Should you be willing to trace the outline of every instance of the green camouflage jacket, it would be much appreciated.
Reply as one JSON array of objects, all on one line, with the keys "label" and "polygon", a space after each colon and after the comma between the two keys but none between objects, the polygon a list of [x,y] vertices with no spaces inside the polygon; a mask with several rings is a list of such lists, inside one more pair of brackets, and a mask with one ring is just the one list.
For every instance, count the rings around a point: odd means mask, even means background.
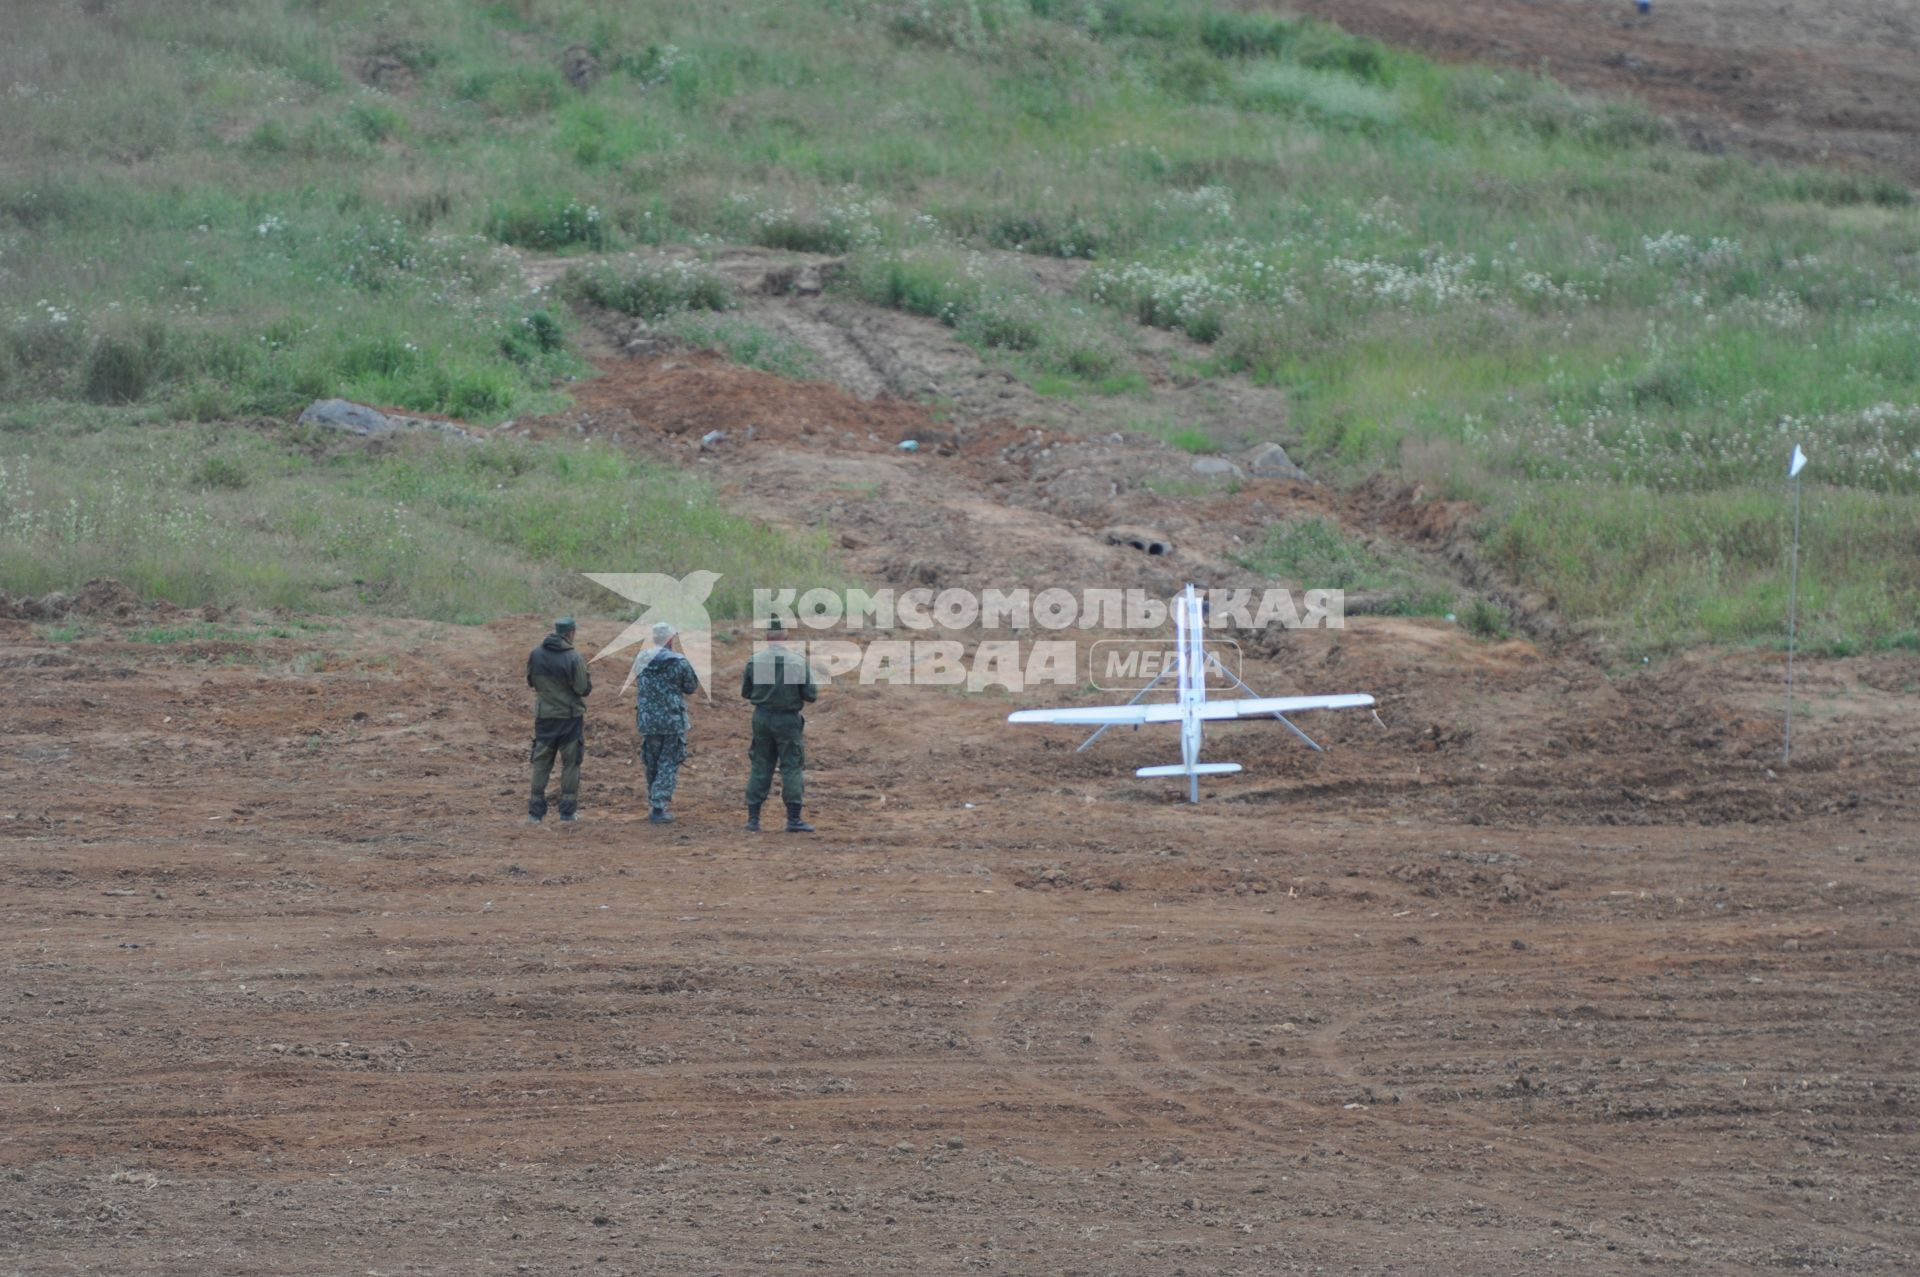
[{"label": "green camouflage jacket", "polygon": [[572,642],[557,633],[551,633],[529,656],[527,664],[527,685],[536,691],[535,718],[573,718],[585,715],[585,696],[591,692],[591,681],[585,660],[574,648]]}]

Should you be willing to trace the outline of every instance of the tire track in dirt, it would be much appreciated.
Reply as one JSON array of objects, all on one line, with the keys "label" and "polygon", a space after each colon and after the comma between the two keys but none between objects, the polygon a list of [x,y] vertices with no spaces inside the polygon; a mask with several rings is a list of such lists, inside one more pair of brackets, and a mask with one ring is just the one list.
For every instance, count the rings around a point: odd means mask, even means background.
[{"label": "tire track in dirt", "polygon": [[796,300],[783,304],[757,297],[747,302],[747,312],[808,352],[819,362],[825,377],[859,398],[872,400],[886,394],[911,398],[914,389],[888,349],[864,339],[847,314],[830,302]]},{"label": "tire track in dirt", "polygon": [[[1562,1168],[1576,1168],[1594,1182],[1626,1182],[1643,1174],[1638,1163],[1630,1156],[1617,1156],[1533,1129],[1516,1130],[1512,1124],[1475,1116],[1471,1108],[1457,1105],[1442,1118],[1452,1127],[1490,1145],[1518,1146],[1529,1154],[1550,1153]],[[1335,1016],[1304,1038],[1316,1062],[1332,1076],[1370,1094],[1374,1088],[1352,1064],[1353,1055],[1339,1045],[1351,1031],[1375,1019],[1375,1012],[1352,1010]],[[1823,1227],[1828,1223],[1813,1206],[1780,1201],[1776,1194],[1741,1190],[1733,1186],[1708,1184],[1703,1190],[1693,1175],[1694,1190],[1730,1208],[1739,1208],[1749,1214],[1771,1214],[1784,1210],[1799,1218],[1805,1227]],[[1363,1120],[1431,1137],[1435,1130],[1435,1115],[1429,1105],[1401,1110],[1376,1104],[1367,1107]],[[1461,991],[1449,988],[1425,994],[1398,995],[1391,1002],[1396,1018],[1418,1018],[1421,1008],[1458,997]],[[1888,1238],[1864,1229],[1846,1233],[1862,1241],[1885,1242]],[[1468,1188],[1484,1196],[1484,1190],[1477,1183]],[[1605,1138],[1605,1131],[1594,1130],[1593,1139]],[[1613,1236],[1615,1242],[1628,1240],[1623,1236]]]},{"label": "tire track in dirt", "polygon": [[[1222,1072],[1192,1058],[1171,1027],[1179,1009],[1175,1005],[1148,1016],[1149,1027],[1144,1035],[1156,1060],[1206,1079],[1210,1087],[1229,1092],[1259,1107],[1284,1108],[1303,1118],[1299,1132],[1315,1131],[1312,1142],[1331,1140],[1347,1158],[1371,1166],[1384,1175],[1390,1175],[1393,1163],[1388,1153],[1357,1146],[1354,1141],[1374,1125],[1399,1125],[1428,1137],[1435,1133],[1416,1124],[1382,1121],[1370,1113],[1356,1115],[1356,1120],[1337,1134],[1324,1128],[1328,1107],[1308,1100],[1249,1089]],[[1480,1179],[1424,1168],[1415,1186],[1401,1189],[1436,1208],[1498,1206],[1516,1218],[1537,1218],[1542,1204],[1529,1196],[1503,1190]],[[1214,1112],[1240,1133],[1272,1144],[1279,1151],[1296,1154],[1302,1148],[1297,1135],[1275,1131],[1268,1124],[1232,1119],[1214,1107]],[[1592,1226],[1586,1231],[1616,1244],[1629,1238],[1613,1230]],[[1137,1001],[1134,1014],[1159,1006],[1151,997]],[[1499,1132],[1502,1142],[1511,1142],[1511,1132]],[[1194,1090],[1184,1087],[1174,1093],[1190,1095]]]},{"label": "tire track in dirt", "polygon": [[[1429,1106],[1415,1106],[1403,1112],[1376,1104],[1364,1104],[1352,1114],[1354,1134],[1370,1134],[1369,1128],[1390,1129],[1429,1141],[1452,1133],[1522,1158],[1533,1174],[1563,1175],[1576,1170],[1590,1183],[1629,1182],[1645,1178],[1641,1166],[1631,1158],[1609,1156],[1570,1141],[1545,1137],[1532,1130],[1518,1131],[1510,1124],[1477,1118],[1459,1108],[1437,1116]],[[1488,1181],[1492,1171],[1473,1177],[1427,1167],[1412,1193],[1439,1208],[1491,1203],[1520,1218],[1537,1217],[1544,1207],[1536,1197],[1502,1189]],[[1219,1062],[1201,1060],[1189,1053],[1168,1023],[1160,1023],[1150,1033],[1159,1057],[1208,1080],[1210,1087],[1236,1094],[1255,1104],[1286,1105],[1313,1119],[1324,1119],[1328,1106],[1249,1088],[1219,1067]],[[1347,1031],[1368,1019],[1364,1013],[1355,1012],[1332,1019],[1304,1038],[1314,1061],[1330,1077],[1350,1084],[1361,1094],[1374,1090],[1346,1061],[1336,1044]],[[1709,1185],[1702,1191],[1695,1176],[1695,1191],[1730,1207],[1743,1207],[1751,1214],[1773,1214],[1783,1205],[1772,1195]],[[1347,1157],[1369,1162],[1386,1174],[1394,1163],[1389,1152],[1356,1148],[1350,1140],[1340,1142]],[[1583,1231],[1618,1248],[1636,1240],[1628,1231],[1603,1224],[1588,1224]],[[1396,1000],[1395,1014],[1416,1013],[1419,1006],[1450,994]],[[1792,1211],[1809,1227],[1825,1223],[1811,1206],[1793,1206]],[[1861,1242],[1886,1242],[1886,1236],[1864,1231],[1847,1233]],[[1280,1138],[1257,1124],[1240,1128],[1250,1135]],[[1545,1152],[1555,1157],[1554,1166],[1543,1166],[1535,1155]],[[1153,1019],[1178,1020],[1177,1006]]]},{"label": "tire track in dirt", "polygon": [[[1093,1070],[1103,1084],[1099,1093],[1082,1084],[1055,1082],[1039,1073],[1040,1066],[1030,1061],[1017,1061],[1006,1047],[1000,1021],[1010,1006],[1036,996],[1049,987],[1074,987],[1079,980],[1037,979],[1012,984],[1003,992],[978,1004],[969,1026],[972,1041],[990,1043],[1011,1080],[1018,1085],[1094,1107],[1120,1130],[1137,1129],[1143,1121],[1156,1133],[1172,1138],[1192,1136],[1193,1131],[1155,1111],[1123,1106],[1125,1093],[1132,1088],[1165,1107],[1183,1111],[1186,1106],[1141,1086],[1112,1047],[1103,1046],[1090,1061],[1069,1061],[1064,1067]],[[1130,963],[1118,963],[1100,968],[1095,978],[1106,980],[1122,974]]]}]

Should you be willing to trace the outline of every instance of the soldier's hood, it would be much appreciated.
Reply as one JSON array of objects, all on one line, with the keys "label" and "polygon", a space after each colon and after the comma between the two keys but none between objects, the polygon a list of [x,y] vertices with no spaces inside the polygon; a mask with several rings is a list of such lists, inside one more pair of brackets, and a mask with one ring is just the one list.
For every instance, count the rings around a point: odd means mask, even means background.
[{"label": "soldier's hood", "polygon": [[641,649],[636,657],[634,667],[636,672],[644,669],[663,658],[686,659],[683,654],[666,647],[647,647]]},{"label": "soldier's hood", "polygon": [[557,633],[551,633],[543,640],[542,647],[547,650],[554,651],[561,651],[572,650],[574,646],[571,641]]}]

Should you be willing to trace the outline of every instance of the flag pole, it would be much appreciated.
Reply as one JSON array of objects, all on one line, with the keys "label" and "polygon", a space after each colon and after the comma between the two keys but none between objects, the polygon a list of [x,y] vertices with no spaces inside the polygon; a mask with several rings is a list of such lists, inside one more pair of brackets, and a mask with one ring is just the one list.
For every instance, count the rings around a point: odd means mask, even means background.
[{"label": "flag pole", "polygon": [[1798,558],[1800,543],[1801,517],[1801,485],[1800,472],[1806,461],[1803,451],[1796,445],[1790,468],[1790,478],[1793,488],[1793,534],[1791,558],[1786,683],[1786,705],[1783,752],[1783,762],[1790,762],[1794,658],[1796,637]]}]

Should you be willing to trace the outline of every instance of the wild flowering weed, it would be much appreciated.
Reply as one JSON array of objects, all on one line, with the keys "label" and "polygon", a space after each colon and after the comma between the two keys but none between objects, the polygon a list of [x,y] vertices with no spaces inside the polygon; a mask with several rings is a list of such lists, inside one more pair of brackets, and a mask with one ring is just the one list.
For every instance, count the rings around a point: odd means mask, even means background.
[{"label": "wild flowering weed", "polygon": [[1741,256],[1741,245],[1736,239],[1713,237],[1701,242],[1690,235],[1674,231],[1667,231],[1655,236],[1643,236],[1641,242],[1642,253],[1650,263],[1672,266],[1720,266],[1732,263]]},{"label": "wild flowering weed", "polygon": [[1376,257],[1364,259],[1336,257],[1326,263],[1324,277],[1326,284],[1363,303],[1382,303],[1390,307],[1436,309],[1485,301],[1492,293],[1488,286],[1472,277],[1478,265],[1472,256],[1452,256],[1438,252],[1428,252],[1414,268]]},{"label": "wild flowering weed", "polygon": [[685,310],[730,310],[737,305],[731,284],[722,276],[697,260],[678,259],[666,262],[632,261],[618,264],[604,263],[570,269],[559,284],[562,295],[585,300],[618,312],[654,321]]},{"label": "wild flowering weed", "polygon": [[1783,414],[1770,421],[1754,419],[1763,413],[1757,396],[1749,396],[1702,416],[1678,420],[1608,403],[1588,405],[1584,410],[1522,416],[1495,426],[1475,414],[1458,423],[1459,438],[1529,479],[1630,486],[1661,492],[1700,492],[1731,486],[1778,483],[1784,475],[1784,460],[1798,443],[1819,456],[1821,482],[1889,493],[1920,493],[1920,405],[1876,404],[1862,410],[1805,415]]},{"label": "wild flowering weed", "polygon": [[1520,296],[1547,307],[1561,308],[1591,305],[1597,300],[1596,295],[1574,282],[1557,280],[1550,275],[1536,270],[1528,270],[1521,273],[1514,283]]},{"label": "wild flowering weed", "polygon": [[1246,294],[1236,282],[1208,269],[1206,262],[1180,266],[1134,262],[1090,271],[1083,285],[1091,300],[1129,311],[1139,323],[1183,331],[1200,342],[1218,339],[1228,316],[1245,302]]},{"label": "wild flowering weed", "polygon": [[1763,298],[1744,297],[1735,299],[1726,307],[1727,314],[1736,318],[1745,317],[1777,329],[1792,330],[1805,327],[1810,319],[1808,308],[1798,295],[1776,287]]},{"label": "wild flowering weed", "polygon": [[397,277],[411,273],[419,265],[418,246],[404,220],[396,216],[352,225],[336,243],[342,281],[369,291],[380,291],[393,283]]},{"label": "wild flowering weed", "polygon": [[1198,213],[1208,218],[1223,222],[1231,221],[1234,215],[1234,204],[1231,191],[1220,185],[1206,185],[1190,189],[1170,191],[1153,201],[1151,207],[1160,213]]},{"label": "wild flowering weed", "polygon": [[1183,331],[1200,342],[1218,340],[1230,316],[1243,307],[1257,303],[1286,308],[1300,305],[1304,299],[1288,268],[1245,239],[1235,237],[1206,243],[1194,252],[1167,255],[1158,260],[1098,266],[1088,272],[1081,285],[1091,300],[1130,312],[1139,323]]},{"label": "wild flowering weed", "polygon": [[746,214],[745,233],[751,241],[771,248],[828,253],[841,253],[880,244],[886,236],[885,226],[891,219],[894,207],[886,199],[867,197],[855,187],[848,187],[808,208],[790,202],[761,206],[756,196],[738,192],[727,201],[735,214]]},{"label": "wild flowering weed", "polygon": [[1199,341],[1217,341],[1236,311],[1257,306],[1283,312],[1312,304],[1323,310],[1358,315],[1382,308],[1429,313],[1486,302],[1493,294],[1491,286],[1475,277],[1480,266],[1474,257],[1425,252],[1412,267],[1380,257],[1357,258],[1338,255],[1322,259],[1285,240],[1268,253],[1238,238],[1207,244],[1198,251],[1156,262],[1141,261],[1098,267],[1089,272],[1082,286],[1093,301],[1127,310],[1141,323],[1180,330]]},{"label": "wild flowering weed", "polygon": [[545,197],[528,197],[519,201],[495,204],[488,217],[487,228],[489,234],[504,243],[535,250],[550,251],[576,247],[603,252],[612,246],[613,236],[608,220],[596,204],[567,199],[563,202]]}]

